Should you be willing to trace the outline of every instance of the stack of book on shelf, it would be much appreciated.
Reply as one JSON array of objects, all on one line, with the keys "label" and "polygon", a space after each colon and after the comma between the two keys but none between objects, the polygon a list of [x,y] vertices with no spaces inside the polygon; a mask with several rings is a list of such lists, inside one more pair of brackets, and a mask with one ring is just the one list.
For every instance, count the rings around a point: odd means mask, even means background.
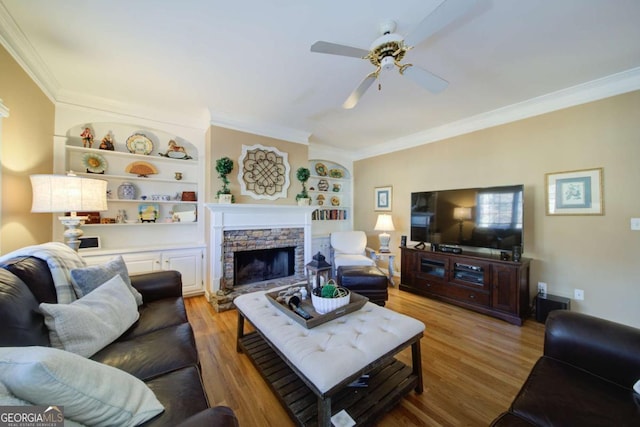
[{"label": "stack of book on shelf", "polygon": [[313,212],[312,215],[312,220],[347,220],[347,210],[343,209],[321,209]]}]

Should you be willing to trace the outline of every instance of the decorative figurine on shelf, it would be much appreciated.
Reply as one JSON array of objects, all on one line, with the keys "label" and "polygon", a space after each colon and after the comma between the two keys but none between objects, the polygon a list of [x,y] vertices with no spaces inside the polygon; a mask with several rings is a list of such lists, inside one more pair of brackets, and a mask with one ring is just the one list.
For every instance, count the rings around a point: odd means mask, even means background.
[{"label": "decorative figurine on shelf", "polygon": [[178,145],[175,140],[171,139],[168,143],[168,150],[164,153],[159,153],[160,156],[173,158],[178,159],[193,159],[188,154],[183,146]]},{"label": "decorative figurine on shelf", "polygon": [[111,133],[107,133],[103,138],[99,147],[99,149],[105,150],[114,151],[114,145],[112,141]]},{"label": "decorative figurine on shelf", "polygon": [[92,147],[94,136],[90,128],[89,127],[85,127],[83,131],[80,135],[83,141],[83,147],[87,148],[92,148]]}]

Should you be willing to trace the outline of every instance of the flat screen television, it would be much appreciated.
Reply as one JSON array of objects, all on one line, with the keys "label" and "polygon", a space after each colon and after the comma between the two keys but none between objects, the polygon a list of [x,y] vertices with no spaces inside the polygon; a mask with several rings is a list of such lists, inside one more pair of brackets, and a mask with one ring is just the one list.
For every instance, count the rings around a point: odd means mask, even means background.
[{"label": "flat screen television", "polygon": [[414,192],[411,195],[410,239],[414,242],[496,249],[510,251],[516,246],[523,246],[523,185],[512,185],[496,187]]}]

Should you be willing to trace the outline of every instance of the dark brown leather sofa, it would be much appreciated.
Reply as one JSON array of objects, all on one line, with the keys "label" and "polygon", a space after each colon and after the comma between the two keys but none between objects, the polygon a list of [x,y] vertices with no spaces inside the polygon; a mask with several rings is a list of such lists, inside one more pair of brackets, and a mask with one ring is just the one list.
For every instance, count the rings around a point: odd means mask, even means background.
[{"label": "dark brown leather sofa", "polygon": [[595,317],[563,310],[557,310],[550,313],[547,319],[543,355],[537,362],[508,410],[493,421],[492,426],[576,426],[585,427],[592,426],[605,427],[640,426],[640,396],[632,390],[634,383],[640,379],[640,330]]},{"label": "dark brown leather sofa", "polygon": [[[144,303],[139,308],[140,318],[133,326],[115,341],[92,356],[93,360],[118,368],[131,374],[145,382],[165,408],[164,412],[143,424],[150,426],[238,426],[237,420],[231,408],[221,406],[210,408],[201,379],[198,355],[192,329],[188,321],[182,296],[181,275],[174,271],[163,271],[131,276],[132,285],[142,294]],[[45,261],[32,257],[17,257],[0,265],[0,346],[8,347],[35,346],[50,346],[48,330],[38,307],[41,302],[57,303],[55,288],[49,267]]]}]

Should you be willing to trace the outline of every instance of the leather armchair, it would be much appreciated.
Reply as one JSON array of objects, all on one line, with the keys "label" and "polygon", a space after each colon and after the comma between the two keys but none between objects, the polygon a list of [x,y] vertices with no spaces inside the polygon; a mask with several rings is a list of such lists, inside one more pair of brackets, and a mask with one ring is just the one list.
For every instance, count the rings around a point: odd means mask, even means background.
[{"label": "leather armchair", "polygon": [[375,266],[374,260],[366,255],[366,249],[367,239],[366,234],[362,231],[341,231],[331,233],[330,238],[330,261],[332,268],[333,277],[336,277],[337,267],[346,266]]},{"label": "leather armchair", "polygon": [[640,329],[635,328],[579,313],[563,310],[551,311],[547,319],[543,357],[539,359],[507,412],[503,413],[493,422],[491,426],[640,426],[640,396],[631,389],[635,382],[640,380]]}]

